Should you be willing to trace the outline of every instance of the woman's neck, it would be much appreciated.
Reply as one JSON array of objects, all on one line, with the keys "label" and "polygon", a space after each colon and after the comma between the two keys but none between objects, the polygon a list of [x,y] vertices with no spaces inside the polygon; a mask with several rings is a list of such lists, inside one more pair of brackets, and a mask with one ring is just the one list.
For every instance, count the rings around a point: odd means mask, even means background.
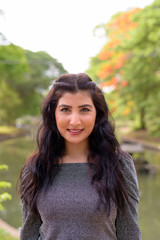
[{"label": "woman's neck", "polygon": [[61,160],[62,163],[72,163],[76,162],[74,163],[88,162],[88,157],[89,151],[88,142],[87,144],[83,142],[83,143],[76,144],[68,143],[68,141],[65,145],[65,153]]}]

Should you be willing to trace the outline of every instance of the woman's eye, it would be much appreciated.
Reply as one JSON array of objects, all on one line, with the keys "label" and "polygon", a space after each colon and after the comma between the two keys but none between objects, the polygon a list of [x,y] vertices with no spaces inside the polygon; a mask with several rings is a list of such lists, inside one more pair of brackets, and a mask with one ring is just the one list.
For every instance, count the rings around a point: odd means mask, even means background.
[{"label": "woman's eye", "polygon": [[64,112],[69,112],[69,108],[62,108],[61,111]]},{"label": "woman's eye", "polygon": [[86,112],[91,111],[87,108],[82,108],[81,110],[82,112]]}]

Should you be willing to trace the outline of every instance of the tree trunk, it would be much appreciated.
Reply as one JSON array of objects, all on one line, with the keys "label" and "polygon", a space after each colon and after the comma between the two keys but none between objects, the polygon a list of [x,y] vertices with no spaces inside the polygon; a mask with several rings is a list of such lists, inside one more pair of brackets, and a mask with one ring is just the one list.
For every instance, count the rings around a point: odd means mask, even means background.
[{"label": "tree trunk", "polygon": [[146,130],[144,129],[146,129],[145,116],[145,108],[141,108],[140,113],[140,129]]}]

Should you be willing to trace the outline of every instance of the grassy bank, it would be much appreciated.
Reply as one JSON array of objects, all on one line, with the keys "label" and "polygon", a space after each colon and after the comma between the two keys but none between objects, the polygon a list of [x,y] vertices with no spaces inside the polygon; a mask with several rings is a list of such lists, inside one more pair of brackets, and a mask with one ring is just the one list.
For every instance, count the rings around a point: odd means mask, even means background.
[{"label": "grassy bank", "polygon": [[0,240],[18,240],[18,238],[12,237],[9,233],[2,229],[0,229]]},{"label": "grassy bank", "polygon": [[127,137],[133,139],[134,139],[145,142],[145,143],[149,143],[155,146],[156,147],[160,147],[160,137],[158,137],[151,135],[152,134],[148,132],[150,131],[144,130],[134,130],[129,122],[126,122],[124,126],[124,123],[117,121],[116,124],[116,132],[119,140],[120,142],[122,137]]},{"label": "grassy bank", "polygon": [[12,126],[0,126],[0,141],[6,140],[11,138],[15,138],[19,136],[23,136],[29,133],[28,132],[28,131],[24,129],[20,129]]},{"label": "grassy bank", "polygon": [[17,134],[22,132],[22,130],[13,126],[0,126],[0,134],[11,134],[12,135]]}]

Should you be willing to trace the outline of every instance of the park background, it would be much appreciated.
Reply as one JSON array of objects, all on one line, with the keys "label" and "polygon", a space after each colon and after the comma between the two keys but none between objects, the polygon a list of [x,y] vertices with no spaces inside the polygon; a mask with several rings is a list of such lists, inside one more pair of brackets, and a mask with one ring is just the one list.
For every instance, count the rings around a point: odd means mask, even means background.
[{"label": "park background", "polygon": [[[159,215],[160,209],[160,119],[160,25],[160,0],[150,1],[122,1],[110,3],[104,0],[94,1],[61,1],[31,1],[1,1],[0,12],[0,128],[0,186],[1,190],[0,201],[5,209],[0,209],[0,218],[18,230],[21,226],[21,204],[16,193],[16,182],[21,168],[28,156],[34,151],[37,126],[40,120],[40,106],[51,85],[59,75],[69,72],[73,73],[86,72],[98,85],[103,91],[116,125],[116,132],[120,142],[126,140],[130,143],[138,144],[142,151],[133,152],[133,158],[136,165],[140,189],[139,222],[142,233],[142,240],[160,239],[160,219]],[[5,229],[0,229],[0,239],[12,239]]]}]

